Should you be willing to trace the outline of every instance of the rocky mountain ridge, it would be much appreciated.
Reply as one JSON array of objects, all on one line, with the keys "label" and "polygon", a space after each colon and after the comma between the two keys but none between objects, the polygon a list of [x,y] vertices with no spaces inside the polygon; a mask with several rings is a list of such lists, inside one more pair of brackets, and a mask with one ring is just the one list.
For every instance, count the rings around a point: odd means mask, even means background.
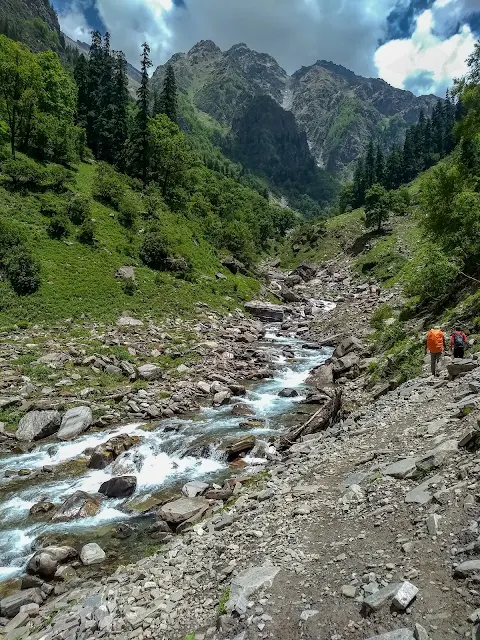
[{"label": "rocky mountain ridge", "polygon": [[[429,113],[439,98],[433,95],[416,97],[412,93],[392,87],[380,79],[364,78],[341,66],[322,60],[308,67],[303,67],[290,76],[270,55],[253,51],[243,42],[223,52],[213,41],[200,41],[187,53],[177,53],[167,62],[174,67],[180,91],[186,94],[198,109],[207,113],[224,126],[230,127],[235,119],[239,118],[251,98],[267,94],[281,106],[294,114],[297,124],[306,133],[311,150],[319,165],[335,172],[341,171],[364,152],[371,137],[379,138],[387,148],[402,140],[405,129],[417,119],[421,109]],[[166,65],[160,65],[153,74],[153,86],[162,86]]]}]

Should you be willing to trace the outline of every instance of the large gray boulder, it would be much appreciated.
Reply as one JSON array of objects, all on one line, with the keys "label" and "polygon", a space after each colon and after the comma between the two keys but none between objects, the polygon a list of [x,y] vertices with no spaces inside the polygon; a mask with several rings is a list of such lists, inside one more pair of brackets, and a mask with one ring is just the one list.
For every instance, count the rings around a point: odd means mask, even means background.
[{"label": "large gray boulder", "polygon": [[264,321],[273,322],[283,322],[284,318],[284,309],[282,306],[273,304],[268,302],[256,301],[246,302],[244,306],[246,311],[250,313],[255,317],[257,317]]},{"label": "large gray boulder", "polygon": [[46,579],[51,579],[55,574],[60,563],[75,559],[78,555],[76,550],[74,548],[66,546],[60,547],[55,547],[47,547],[38,551],[34,555],[29,561],[27,565],[27,572],[31,574],[38,575]]},{"label": "large gray boulder", "polygon": [[65,414],[61,422],[61,425],[56,437],[61,440],[68,440],[74,438],[85,431],[92,424],[93,416],[91,408],[87,406],[80,406],[69,409]]},{"label": "large gray boulder", "polygon": [[349,353],[353,351],[363,351],[364,347],[363,343],[357,338],[353,336],[350,336],[342,341],[336,348],[333,354],[333,358],[342,358]]},{"label": "large gray boulder", "polygon": [[368,640],[414,640],[415,637],[412,631],[406,628],[401,628],[396,630],[379,635],[374,636],[367,639]]},{"label": "large gray boulder", "polygon": [[255,592],[262,587],[267,586],[271,587],[274,579],[280,570],[280,568],[273,566],[254,566],[243,571],[233,578],[230,588],[229,599],[226,604],[226,608],[229,613],[236,611],[239,615],[246,614],[249,597]]},{"label": "large gray boulder", "polygon": [[81,548],[80,555],[80,559],[85,566],[89,566],[94,564],[98,564],[104,561],[106,557],[104,550],[96,543],[88,543]]},{"label": "large gray boulder", "polygon": [[480,361],[473,360],[467,359],[454,359],[451,363],[447,365],[447,370],[451,379],[461,374],[469,372],[479,367],[480,365]]},{"label": "large gray boulder", "polygon": [[32,411],[23,416],[19,423],[16,433],[17,440],[27,442],[41,439],[52,435],[58,431],[61,423],[61,417],[58,411],[51,410],[49,411]]},{"label": "large gray boulder", "polygon": [[44,599],[40,588],[32,588],[28,589],[25,589],[4,598],[0,602],[0,616],[5,617],[10,619],[15,617],[19,612],[21,607],[33,603],[42,604]]},{"label": "large gray boulder", "polygon": [[161,507],[158,512],[158,517],[168,523],[173,524],[179,524],[194,517],[200,517],[208,509],[209,504],[206,500],[199,498],[181,498],[166,504]]},{"label": "large gray boulder", "polygon": [[98,513],[100,506],[99,501],[88,493],[81,491],[77,491],[70,496],[57,508],[52,517],[52,521],[68,521],[93,516]]},{"label": "large gray boulder", "polygon": [[157,365],[151,364],[143,364],[138,369],[138,374],[139,378],[144,380],[151,381],[156,380],[162,377],[162,370]]}]

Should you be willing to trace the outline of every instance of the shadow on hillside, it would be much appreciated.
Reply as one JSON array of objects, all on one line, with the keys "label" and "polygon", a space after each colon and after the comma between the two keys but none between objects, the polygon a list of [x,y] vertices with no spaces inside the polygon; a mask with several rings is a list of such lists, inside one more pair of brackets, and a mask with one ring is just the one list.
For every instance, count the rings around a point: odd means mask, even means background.
[{"label": "shadow on hillside", "polygon": [[348,255],[357,256],[369,250],[371,247],[370,245],[372,240],[383,237],[391,233],[391,229],[382,229],[380,232],[376,229],[365,233],[356,239],[355,241],[347,251]]}]

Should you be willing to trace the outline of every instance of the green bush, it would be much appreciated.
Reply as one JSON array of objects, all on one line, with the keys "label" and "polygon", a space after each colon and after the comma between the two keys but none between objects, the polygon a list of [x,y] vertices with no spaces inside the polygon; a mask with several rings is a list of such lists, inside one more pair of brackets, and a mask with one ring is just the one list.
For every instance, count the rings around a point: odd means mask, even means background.
[{"label": "green bush", "polygon": [[132,194],[125,194],[118,204],[118,220],[121,225],[127,229],[132,229],[135,225],[139,212],[137,201]]},{"label": "green bush", "polygon": [[66,204],[64,199],[58,196],[56,196],[50,193],[46,193],[39,196],[40,207],[40,211],[45,217],[51,218],[57,215],[65,215],[66,209]]},{"label": "green bush", "polygon": [[84,223],[86,219],[90,216],[90,210],[91,204],[89,198],[80,194],[74,194],[68,203],[67,210],[67,214],[71,222],[76,225],[80,225]]},{"label": "green bush", "polygon": [[67,190],[72,184],[74,180],[74,176],[73,172],[59,165],[51,164],[46,167],[45,172],[44,186],[49,189],[56,192],[61,192]]},{"label": "green bush", "polygon": [[90,219],[86,219],[82,224],[77,234],[77,238],[80,243],[87,245],[94,246],[96,242],[95,235],[95,229],[93,221]]},{"label": "green bush", "polygon": [[57,214],[50,221],[47,228],[47,232],[49,236],[53,239],[61,239],[67,236],[69,232],[68,218],[64,215]]},{"label": "green bush", "polygon": [[95,198],[117,210],[125,195],[125,187],[121,177],[111,166],[105,163],[99,163],[96,168],[93,186],[93,193]]},{"label": "green bush", "polygon": [[16,190],[38,190],[42,188],[45,176],[45,172],[43,168],[34,161],[28,158],[19,158],[15,159],[11,158],[2,164],[2,174],[9,180],[12,187]]},{"label": "green bush", "polygon": [[40,287],[40,269],[38,263],[25,247],[19,246],[10,251],[4,263],[7,277],[14,291],[19,295],[27,295],[35,292]]},{"label": "green bush", "polygon": [[176,255],[168,258],[166,262],[166,268],[171,272],[177,277],[186,280],[193,281],[193,265],[190,259],[180,255]]},{"label": "green bush", "polygon": [[160,270],[166,270],[168,267],[168,259],[170,256],[171,251],[168,239],[163,233],[157,230],[153,230],[146,233],[142,242],[139,253],[139,256],[143,263],[153,269]]},{"label": "green bush", "polygon": [[134,280],[130,278],[125,280],[124,280],[122,284],[122,288],[125,294],[129,296],[133,296],[135,294],[137,287],[135,280]]},{"label": "green bush", "polygon": [[435,244],[427,245],[423,258],[419,263],[409,280],[406,282],[405,287],[407,294],[413,296],[418,296],[420,303],[427,304],[438,304],[447,299],[454,289],[454,285],[460,271],[460,267],[455,258],[447,255]]},{"label": "green bush", "polygon": [[393,312],[390,306],[386,304],[381,304],[375,311],[372,315],[370,322],[371,326],[379,331],[385,327],[384,321],[392,317],[393,316]]}]

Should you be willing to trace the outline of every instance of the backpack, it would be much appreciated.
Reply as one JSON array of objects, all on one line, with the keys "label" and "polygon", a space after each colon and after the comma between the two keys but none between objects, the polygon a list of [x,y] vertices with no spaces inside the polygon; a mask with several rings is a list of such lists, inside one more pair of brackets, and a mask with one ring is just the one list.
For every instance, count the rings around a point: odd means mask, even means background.
[{"label": "backpack", "polygon": [[463,348],[464,346],[464,339],[462,333],[456,332],[454,334],[454,348]]},{"label": "backpack", "polygon": [[442,352],[443,348],[443,332],[440,330],[429,330],[427,338],[427,344],[428,350],[432,353],[438,353]]}]

